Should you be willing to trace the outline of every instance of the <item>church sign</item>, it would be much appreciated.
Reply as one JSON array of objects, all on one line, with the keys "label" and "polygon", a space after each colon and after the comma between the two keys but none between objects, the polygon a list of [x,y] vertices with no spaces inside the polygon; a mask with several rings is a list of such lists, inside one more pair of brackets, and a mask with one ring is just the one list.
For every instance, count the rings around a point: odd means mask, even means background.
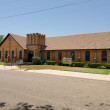
[{"label": "church sign", "polygon": [[62,63],[65,64],[72,64],[72,58],[63,58]]}]

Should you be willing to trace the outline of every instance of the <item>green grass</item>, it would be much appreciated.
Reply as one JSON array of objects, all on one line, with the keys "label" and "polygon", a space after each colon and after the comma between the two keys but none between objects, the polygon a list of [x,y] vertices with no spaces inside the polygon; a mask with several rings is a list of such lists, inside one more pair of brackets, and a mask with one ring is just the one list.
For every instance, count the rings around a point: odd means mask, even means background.
[{"label": "green grass", "polygon": [[26,69],[27,70],[34,70],[47,69],[55,70],[68,71],[77,72],[88,73],[101,74],[105,74],[106,75],[110,73],[110,69],[103,69],[91,68],[77,67],[61,66],[55,65],[22,65],[21,67]]},{"label": "green grass", "polygon": [[3,65],[3,62],[0,62],[0,65]]}]

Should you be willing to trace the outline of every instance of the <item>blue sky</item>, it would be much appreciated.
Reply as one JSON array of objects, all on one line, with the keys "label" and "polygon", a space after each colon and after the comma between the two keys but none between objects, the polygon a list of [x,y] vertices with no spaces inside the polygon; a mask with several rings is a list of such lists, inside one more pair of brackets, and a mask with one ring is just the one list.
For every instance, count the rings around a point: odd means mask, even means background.
[{"label": "blue sky", "polygon": [[[82,34],[87,33],[106,32],[110,31],[110,0],[0,0],[0,34],[4,35],[8,35],[6,34],[11,33],[24,36],[29,33],[39,33],[46,34],[47,37],[62,36],[67,35]],[[13,17],[7,18],[1,18],[3,17],[12,16],[18,14],[26,13],[28,12],[40,10],[54,7],[62,5],[70,4],[75,3],[77,3],[80,2],[79,4],[69,6],[52,10],[44,11],[37,13],[29,14],[22,16]]]}]

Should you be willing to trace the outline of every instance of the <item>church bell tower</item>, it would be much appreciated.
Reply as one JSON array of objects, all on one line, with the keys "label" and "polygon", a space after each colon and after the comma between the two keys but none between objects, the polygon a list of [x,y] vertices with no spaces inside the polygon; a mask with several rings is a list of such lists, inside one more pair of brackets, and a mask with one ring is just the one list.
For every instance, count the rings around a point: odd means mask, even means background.
[{"label": "church bell tower", "polygon": [[33,54],[32,57],[36,57],[37,56],[41,57],[42,51],[44,49],[45,45],[45,38],[46,36],[42,34],[36,33],[32,33],[34,34],[27,34],[26,39],[26,46],[28,50],[28,56],[29,58],[29,54]]}]

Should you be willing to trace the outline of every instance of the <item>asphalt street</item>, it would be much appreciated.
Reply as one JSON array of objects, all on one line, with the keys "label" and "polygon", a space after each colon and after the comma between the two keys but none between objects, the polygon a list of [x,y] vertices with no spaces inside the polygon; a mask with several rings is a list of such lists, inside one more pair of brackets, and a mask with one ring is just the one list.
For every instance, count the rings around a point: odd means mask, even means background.
[{"label": "asphalt street", "polygon": [[73,78],[60,76],[50,75],[41,74],[25,72],[6,70],[7,71],[0,70],[0,110],[110,110],[110,82],[84,79]]}]

